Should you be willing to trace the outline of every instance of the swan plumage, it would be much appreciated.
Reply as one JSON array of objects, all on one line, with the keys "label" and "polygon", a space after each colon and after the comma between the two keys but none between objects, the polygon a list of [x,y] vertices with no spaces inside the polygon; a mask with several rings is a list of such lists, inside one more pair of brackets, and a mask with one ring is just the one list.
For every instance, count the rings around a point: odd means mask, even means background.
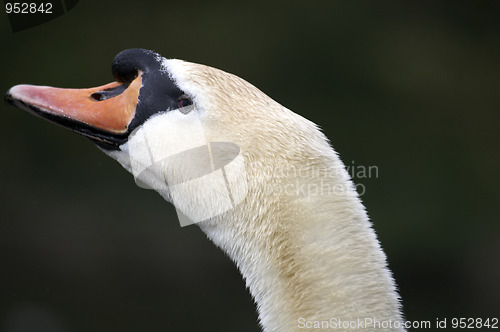
[{"label": "swan plumage", "polygon": [[[317,322],[328,322],[330,329],[338,320],[350,322],[369,319],[380,322],[393,322],[389,328],[378,329],[374,326],[365,326],[363,330],[403,331],[399,298],[383,252],[367,215],[342,162],[325,136],[314,123],[287,109],[241,78],[214,68],[174,59],[166,59],[153,52],[134,49],[122,52],[113,62],[113,72],[119,83],[126,85],[123,94],[139,79],[141,87],[126,129],[95,128],[93,120],[80,124],[61,110],[51,108],[51,101],[35,101],[39,90],[31,86],[16,86],[9,91],[7,99],[16,105],[29,110],[91,138],[107,154],[122,164],[143,186],[155,189],[183,215],[199,225],[203,232],[233,260],[241,272],[258,308],[260,323],[264,331],[292,331],[306,328],[319,329]],[[209,152],[215,142],[228,142],[228,152],[222,151],[217,157],[223,166],[239,159],[235,172],[227,169],[223,177],[206,177],[202,181],[188,173],[186,164],[195,165],[201,160],[197,156],[183,153],[206,145]],[[220,184],[229,185],[231,209],[227,209],[228,194]],[[211,159],[213,174],[217,171]],[[154,97],[159,93],[166,93],[160,98]]]}]

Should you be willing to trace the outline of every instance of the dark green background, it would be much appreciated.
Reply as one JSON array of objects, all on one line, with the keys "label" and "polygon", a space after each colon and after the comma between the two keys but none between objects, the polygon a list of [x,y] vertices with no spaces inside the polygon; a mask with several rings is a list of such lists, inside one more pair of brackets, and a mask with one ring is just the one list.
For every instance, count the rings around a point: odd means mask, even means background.
[{"label": "dark green background", "polygon": [[[97,86],[112,81],[109,64],[120,50],[135,47],[150,48],[164,55],[214,66],[245,78],[284,105],[321,126],[346,164],[378,166],[379,178],[355,180],[367,186],[363,198],[388,258],[401,292],[407,320],[432,320],[447,317],[500,317],[500,216],[499,209],[500,1],[370,1],[206,2],[130,1],[98,2],[81,0],[69,13],[45,24],[13,34],[5,13],[1,13],[0,91],[20,83],[73,87]],[[2,148],[0,168],[0,331],[253,331],[258,331],[254,306],[234,265],[194,226],[180,228],[173,208],[152,191],[136,188],[132,176],[98,150],[90,141],[7,105],[2,105],[0,139]]]}]

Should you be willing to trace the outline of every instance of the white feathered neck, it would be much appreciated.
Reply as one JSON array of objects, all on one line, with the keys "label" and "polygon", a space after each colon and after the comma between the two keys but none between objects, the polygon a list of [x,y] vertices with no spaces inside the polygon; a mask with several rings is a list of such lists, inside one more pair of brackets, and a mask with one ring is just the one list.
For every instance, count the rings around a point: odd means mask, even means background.
[{"label": "white feathered neck", "polygon": [[[214,243],[225,251],[238,266],[258,306],[259,318],[264,331],[287,331],[304,330],[300,327],[317,327],[316,322],[354,321],[369,318],[383,322],[401,320],[398,297],[384,254],[379,245],[366,213],[340,160],[325,137],[313,123],[281,106],[252,85],[238,77],[210,67],[176,60],[164,60],[163,65],[179,87],[194,100],[194,109],[187,114],[177,111],[166,112],[149,120],[121,147],[122,151],[109,154],[135,175],[133,163],[154,156],[157,161],[168,155],[210,142],[230,142],[239,146],[244,162],[244,172],[234,175],[246,183],[244,199],[232,209],[198,224]],[[172,191],[161,183],[180,183],[183,177],[183,164],[159,164],[150,168],[149,175],[142,179],[185,214],[194,216],[210,206],[219,206],[222,193],[206,185],[194,183],[173,195]],[[371,331],[367,325],[363,330]]]}]

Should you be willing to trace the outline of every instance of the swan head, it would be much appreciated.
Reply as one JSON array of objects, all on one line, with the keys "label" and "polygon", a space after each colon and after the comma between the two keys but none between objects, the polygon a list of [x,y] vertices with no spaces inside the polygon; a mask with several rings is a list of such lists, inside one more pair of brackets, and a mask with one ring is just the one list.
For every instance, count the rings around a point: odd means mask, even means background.
[{"label": "swan head", "polygon": [[278,160],[299,147],[302,141],[313,139],[318,136],[313,124],[297,119],[297,115],[287,110],[249,83],[236,76],[211,67],[173,59],[167,59],[152,51],[140,49],[129,49],[118,54],[112,62],[112,73],[116,81],[102,86],[86,89],[64,89],[45,86],[19,85],[12,87],[5,98],[13,105],[74,131],[91,139],[107,154],[118,161],[133,175],[140,186],[155,189],[168,201],[174,204],[182,218],[187,217],[181,224],[188,224],[208,219],[230,210],[248,195],[248,185],[249,165],[262,170],[266,157]]}]

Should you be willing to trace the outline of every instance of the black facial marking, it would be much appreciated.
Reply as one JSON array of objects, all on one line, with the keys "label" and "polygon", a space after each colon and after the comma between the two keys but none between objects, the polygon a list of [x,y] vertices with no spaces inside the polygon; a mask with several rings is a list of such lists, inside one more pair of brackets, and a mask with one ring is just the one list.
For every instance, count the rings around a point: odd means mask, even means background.
[{"label": "black facial marking", "polygon": [[142,85],[139,95],[139,102],[137,106],[135,116],[128,128],[127,133],[131,133],[135,129],[155,114],[179,108],[179,100],[186,94],[180,90],[170,78],[168,74],[162,67],[161,61],[162,57],[158,54],[148,50],[140,49],[128,49],[118,54],[115,58],[112,65],[112,72],[115,78],[120,82],[129,83],[138,76],[139,71],[143,72],[142,77]]}]

